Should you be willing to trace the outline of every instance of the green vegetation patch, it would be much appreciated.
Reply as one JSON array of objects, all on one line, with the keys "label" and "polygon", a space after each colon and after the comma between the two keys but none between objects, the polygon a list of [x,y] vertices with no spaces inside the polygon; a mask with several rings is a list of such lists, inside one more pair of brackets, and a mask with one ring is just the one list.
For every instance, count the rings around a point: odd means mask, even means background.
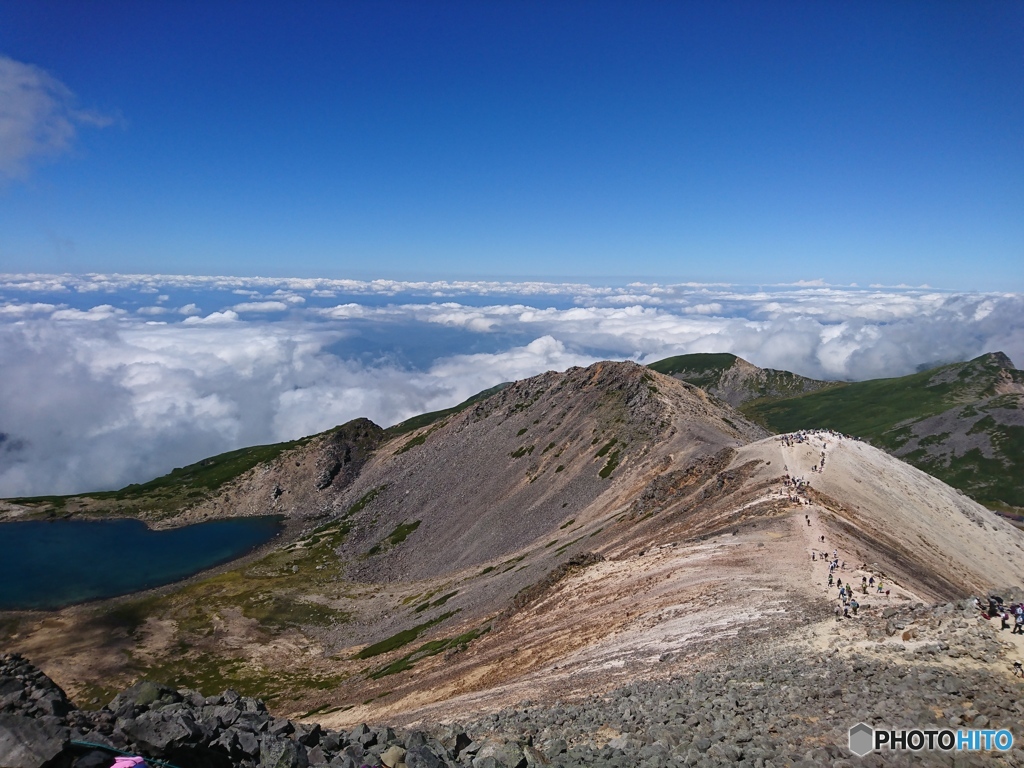
[{"label": "green vegetation patch", "polygon": [[515,565],[525,559],[527,555],[523,554],[514,558],[512,558],[501,564],[506,567],[503,568],[502,573],[508,572],[510,570],[515,567]]},{"label": "green vegetation patch", "polygon": [[446,603],[450,599],[458,594],[458,590],[456,590],[440,597],[433,601],[428,601],[417,606],[414,610],[415,613],[419,613],[427,610],[431,608],[438,607]]},{"label": "green vegetation patch", "polygon": [[395,451],[394,455],[399,455],[409,451],[413,448],[425,443],[428,437],[444,425],[444,421],[431,427],[425,431],[407,441],[402,447]]},{"label": "green vegetation patch", "polygon": [[529,455],[534,451],[535,447],[536,446],[532,445],[528,446],[523,446],[509,454],[513,458],[519,458],[525,455]]},{"label": "green vegetation patch", "polygon": [[313,437],[307,437],[294,441],[244,448],[214,456],[188,466],[174,469],[171,473],[142,484],[131,484],[117,491],[90,493],[88,497],[101,500],[126,500],[167,490],[178,492],[185,488],[210,492],[259,464],[270,462],[277,458],[285,451],[308,443]]},{"label": "green vegetation patch", "polygon": [[400,524],[383,540],[368,551],[367,555],[370,556],[378,554],[386,549],[394,547],[404,542],[407,537],[419,527],[422,521],[418,520],[409,523],[404,523]]},{"label": "green vegetation patch", "polygon": [[619,463],[620,451],[616,449],[609,457],[604,467],[599,472],[599,476],[602,478],[607,479],[618,465]]},{"label": "green vegetation patch", "polygon": [[490,625],[480,628],[474,629],[456,637],[432,641],[424,644],[411,653],[369,674],[370,679],[377,679],[404,671],[412,668],[415,661],[432,656],[451,649],[464,650],[474,640],[490,631]]},{"label": "green vegetation patch", "polygon": [[242,602],[241,606],[243,614],[247,617],[258,621],[261,625],[281,629],[292,627],[312,626],[325,627],[337,626],[350,620],[352,614],[328,606],[299,599],[295,597],[272,594],[261,595],[257,594]]},{"label": "green vegetation patch", "polygon": [[870,439],[880,445],[890,448],[898,447],[890,433],[893,427],[941,413],[954,405],[957,393],[950,382],[928,385],[935,375],[935,370],[898,378],[873,380],[846,384],[798,396],[747,404],[740,409],[747,415],[779,432],[793,432],[801,429],[826,428]]},{"label": "green vegetation patch", "polygon": [[355,515],[387,489],[387,483],[370,490],[350,507],[345,514],[345,518]]},{"label": "green vegetation patch", "polygon": [[618,441],[617,438],[613,438],[599,449],[594,458],[601,458],[608,454],[608,453]]},{"label": "green vegetation patch", "polygon": [[353,656],[352,659],[367,659],[396,649],[413,641],[427,630],[455,615],[458,611],[451,611],[424,623],[397,633],[386,639],[368,646]]}]

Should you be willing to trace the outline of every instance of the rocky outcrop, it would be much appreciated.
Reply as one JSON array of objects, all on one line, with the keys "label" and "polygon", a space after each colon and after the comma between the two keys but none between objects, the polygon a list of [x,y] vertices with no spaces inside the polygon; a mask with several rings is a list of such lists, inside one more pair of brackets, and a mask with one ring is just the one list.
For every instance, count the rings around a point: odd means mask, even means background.
[{"label": "rocky outcrop", "polygon": [[4,768],[70,768],[74,766],[109,766],[117,754],[132,754],[186,768],[357,768],[364,765],[410,768],[436,768],[451,764],[471,741],[464,733],[452,734],[447,747],[436,736],[361,725],[349,731],[334,731],[272,715],[261,700],[242,696],[231,690],[209,697],[144,680],[116,696],[108,705],[98,710],[77,710],[69,704],[62,716],[43,714],[36,702],[43,700],[68,702],[61,689],[19,655],[0,656],[0,683],[8,692],[5,713],[0,716],[0,765]]}]

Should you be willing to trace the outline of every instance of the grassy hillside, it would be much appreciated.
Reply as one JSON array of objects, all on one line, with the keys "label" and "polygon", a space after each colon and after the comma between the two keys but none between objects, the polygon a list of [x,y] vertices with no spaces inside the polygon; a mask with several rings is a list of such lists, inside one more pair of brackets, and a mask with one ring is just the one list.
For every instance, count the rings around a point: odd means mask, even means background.
[{"label": "grassy hillside", "polygon": [[780,433],[809,428],[829,428],[863,438],[994,507],[1024,507],[1024,372],[1013,369],[1007,357],[995,352],[964,363],[955,363],[908,376],[851,383],[801,395],[750,402],[741,408],[749,417]]}]

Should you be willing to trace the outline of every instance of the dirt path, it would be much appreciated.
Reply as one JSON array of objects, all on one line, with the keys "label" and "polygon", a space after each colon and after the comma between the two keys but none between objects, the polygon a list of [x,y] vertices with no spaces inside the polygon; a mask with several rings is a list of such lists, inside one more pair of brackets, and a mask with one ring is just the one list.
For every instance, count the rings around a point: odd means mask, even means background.
[{"label": "dirt path", "polygon": [[[794,521],[801,530],[807,543],[807,559],[811,559],[812,585],[833,606],[843,606],[839,596],[840,582],[852,585],[857,603],[878,600],[896,606],[920,601],[919,595],[893,581],[887,574],[865,568],[856,562],[856,555],[844,550],[842,538],[822,521],[829,513],[817,505],[809,502],[798,488],[785,487],[781,490],[801,497],[803,516],[794,516]],[[786,470],[791,477],[814,488],[816,478],[824,479],[830,472],[829,454],[842,438],[820,433],[807,433],[802,442],[787,444],[780,440],[780,449]],[[830,561],[838,559],[839,565],[832,574],[834,585],[829,587]],[[863,587],[865,579],[871,581],[865,594]]]}]

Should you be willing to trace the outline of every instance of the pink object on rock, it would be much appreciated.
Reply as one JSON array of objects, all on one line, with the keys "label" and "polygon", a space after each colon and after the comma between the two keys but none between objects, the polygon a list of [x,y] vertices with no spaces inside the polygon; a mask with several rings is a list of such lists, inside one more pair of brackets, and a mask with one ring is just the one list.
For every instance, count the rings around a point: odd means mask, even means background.
[{"label": "pink object on rock", "polygon": [[147,768],[144,758],[133,756],[121,756],[116,758],[111,768],[131,768],[136,767]]}]

